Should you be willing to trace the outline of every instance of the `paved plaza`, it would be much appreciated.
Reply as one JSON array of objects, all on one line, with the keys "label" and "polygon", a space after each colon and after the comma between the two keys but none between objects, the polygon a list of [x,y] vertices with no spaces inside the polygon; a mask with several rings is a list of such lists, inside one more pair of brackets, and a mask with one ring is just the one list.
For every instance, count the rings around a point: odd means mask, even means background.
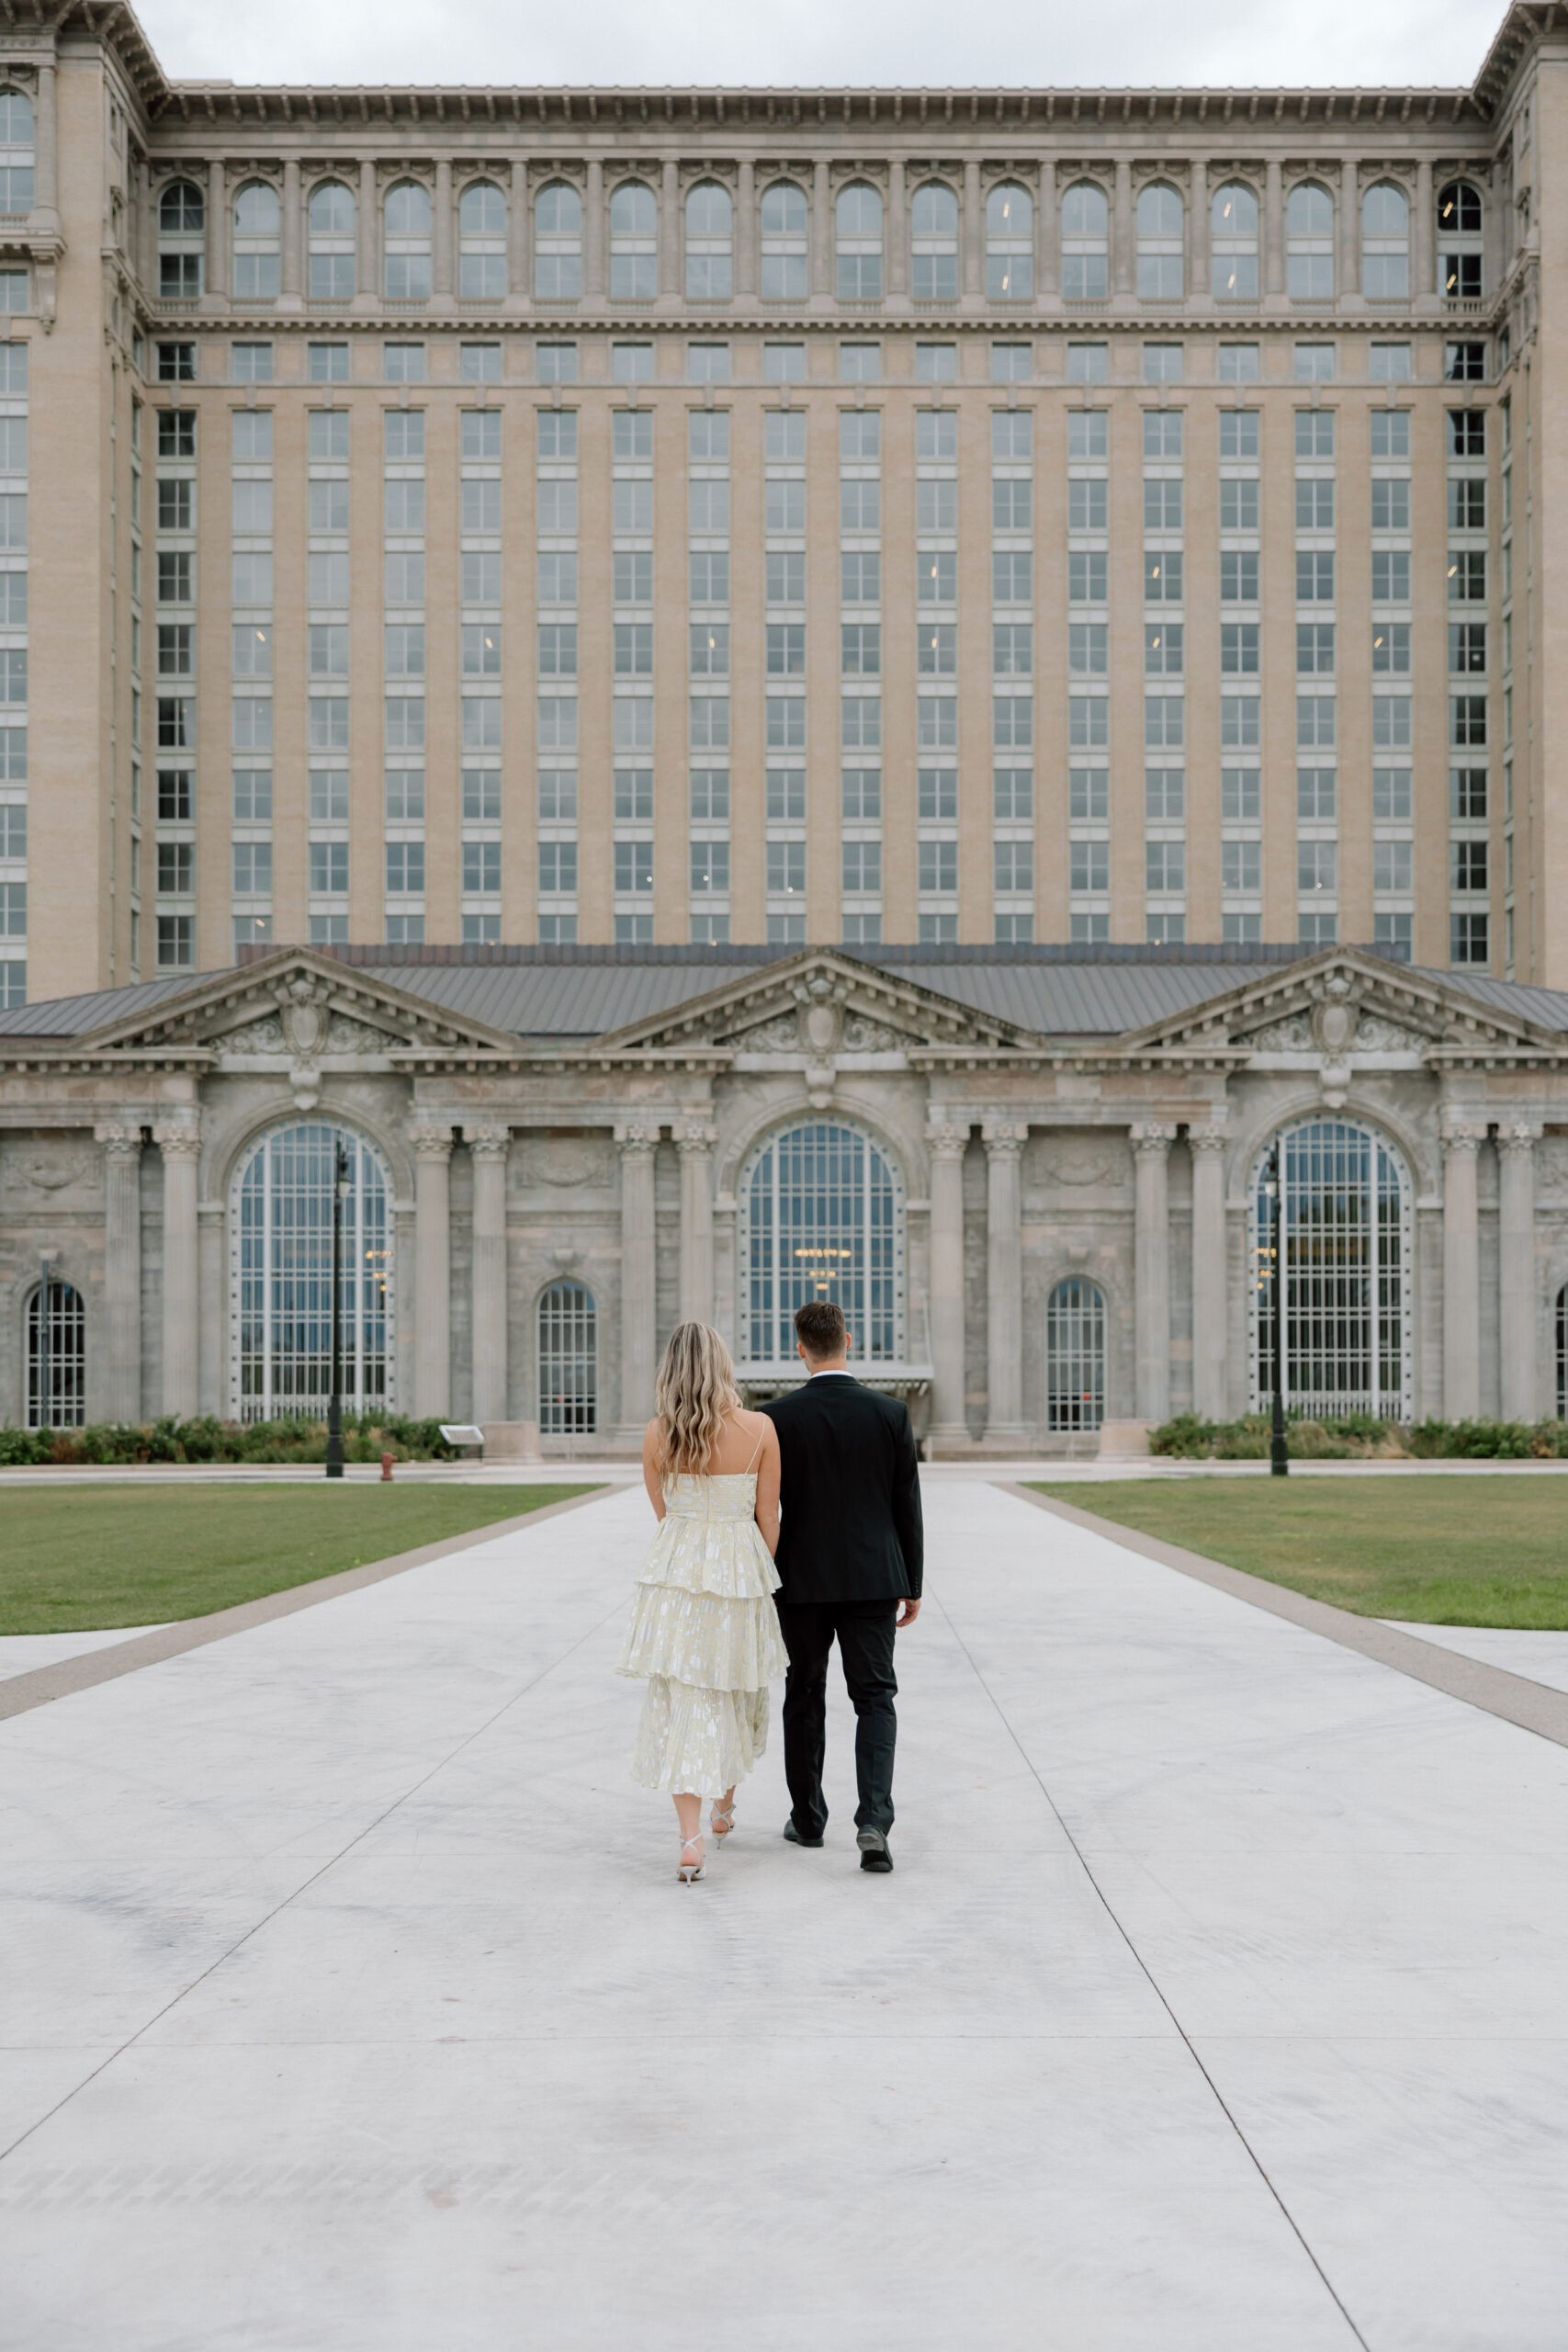
[{"label": "paved plaza", "polygon": [[[632,1488],[0,1723],[6,2004],[0,2014],[0,2346],[35,2352],[1561,2352],[1568,2298],[1568,2041],[1561,2001],[1568,1899],[1568,1750],[975,1478],[928,1472],[928,1605],[899,1647],[902,1721],[892,1878],[854,1868],[851,1721],[840,1699],[829,1724],[829,1838],[820,1854],[787,1848],[778,1742],[742,1796],[739,1837],[693,1891],[676,1886],[671,1807],[626,1781],[640,1690],[610,1671],[649,1516]],[[1491,1635],[1473,1653],[1523,1673],[1531,1639],[1561,1689],[1564,1636]]]}]

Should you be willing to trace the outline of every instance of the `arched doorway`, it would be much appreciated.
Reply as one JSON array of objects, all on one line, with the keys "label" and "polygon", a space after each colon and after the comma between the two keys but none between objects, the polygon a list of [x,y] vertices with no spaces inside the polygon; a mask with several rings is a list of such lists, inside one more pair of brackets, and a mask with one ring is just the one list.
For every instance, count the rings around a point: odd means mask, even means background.
[{"label": "arched doorway", "polygon": [[1319,1419],[1360,1412],[1405,1422],[1413,1417],[1411,1185],[1403,1159],[1379,1133],[1357,1121],[1324,1116],[1283,1129],[1255,1164],[1249,1197],[1250,1302],[1253,1407],[1264,1410],[1272,1393],[1274,1352],[1273,1226],[1267,1184],[1277,1143],[1279,1154],[1284,1337],[1281,1382],[1287,1407]]},{"label": "arched doorway", "polygon": [[27,1421],[31,1428],[64,1428],[84,1426],[85,1416],[85,1315],[83,1295],[68,1283],[51,1280],[39,1284],[28,1300],[27,1339],[28,1361]]},{"label": "arched doorway", "polygon": [[812,1119],[773,1135],[755,1154],[740,1187],[743,1206],[741,1329],[744,1356],[752,1363],[795,1364],[794,1311],[809,1297],[834,1298],[842,1307],[850,1331],[850,1353],[876,1364],[900,1362],[904,1347],[903,1188],[894,1161],[868,1134],[846,1122]]},{"label": "arched doorway", "polygon": [[1106,1323],[1104,1296],[1098,1285],[1083,1277],[1069,1276],[1055,1283],[1049,1296],[1046,1312],[1046,1419],[1048,1430],[1066,1432],[1099,1430],[1104,1419],[1106,1376]]},{"label": "arched doorway", "polygon": [[379,1153],[353,1131],[326,1121],[309,1121],[272,1129],[253,1147],[235,1179],[229,1220],[232,1295],[231,1384],[237,1418],[254,1421],[289,1413],[325,1414],[331,1390],[333,1205],[337,1147],[341,1142],[348,1155],[349,1189],[343,1204],[340,1326],[342,1396],[345,1411],[372,1412],[393,1403],[393,1363],[388,1341],[393,1276],[390,1175]]},{"label": "arched doorway", "polygon": [[593,1432],[597,1427],[597,1314],[594,1295],[581,1282],[562,1280],[551,1284],[540,1296],[537,1323],[538,1407],[540,1435],[570,1435]]}]

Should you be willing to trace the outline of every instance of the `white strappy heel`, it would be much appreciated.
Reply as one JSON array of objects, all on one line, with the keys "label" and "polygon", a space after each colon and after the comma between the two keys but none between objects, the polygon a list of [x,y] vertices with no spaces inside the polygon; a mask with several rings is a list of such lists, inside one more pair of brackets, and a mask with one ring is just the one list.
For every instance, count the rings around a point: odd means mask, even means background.
[{"label": "white strappy heel", "polygon": [[[678,1868],[678,1878],[681,1883],[694,1883],[703,1877],[705,1856],[701,1830],[696,1835],[681,1840],[681,1859]],[[687,1855],[697,1849],[698,1858],[694,1862],[688,1861]]]},{"label": "white strappy heel", "polygon": [[734,1825],[735,1806],[733,1796],[728,1808],[723,1810],[716,1802],[710,1811],[710,1829],[720,1846],[732,1832]]}]

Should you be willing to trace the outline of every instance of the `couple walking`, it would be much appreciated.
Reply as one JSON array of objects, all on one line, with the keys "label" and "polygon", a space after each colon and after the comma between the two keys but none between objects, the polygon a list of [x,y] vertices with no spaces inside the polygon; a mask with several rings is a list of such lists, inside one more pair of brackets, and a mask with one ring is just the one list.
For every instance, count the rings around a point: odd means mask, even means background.
[{"label": "couple walking", "polygon": [[787,1668],[784,1710],[784,1762],[792,1809],[783,1835],[797,1845],[821,1848],[828,1816],[822,1789],[827,1669],[835,1637],[857,1720],[857,1838],[863,1871],[889,1872],[895,1735],[894,1632],[919,1615],[922,1574],[922,1524],[915,1445],[906,1406],[861,1385],[848,1371],[846,1322],[837,1304],[816,1299],[798,1309],[794,1324],[807,1381],[759,1413],[742,1409],[726,1342],[703,1323],[681,1324],[666,1347],[643,1451],[644,1479],[660,1526],[638,1587],[617,1671],[649,1680],[633,1761],[633,1780],[673,1793],[681,1837],[680,1880],[700,1880],[706,1855],[701,1805],[712,1799],[708,1833],[720,1844],[734,1829],[736,1785],[766,1747],[770,1679]]}]

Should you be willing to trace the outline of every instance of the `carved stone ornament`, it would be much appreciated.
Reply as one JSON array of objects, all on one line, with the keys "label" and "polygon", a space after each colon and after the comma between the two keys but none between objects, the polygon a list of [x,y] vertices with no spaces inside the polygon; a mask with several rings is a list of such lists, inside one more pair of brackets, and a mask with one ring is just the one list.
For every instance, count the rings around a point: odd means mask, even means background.
[{"label": "carved stone ornament", "polygon": [[738,1034],[729,1041],[738,1051],[748,1053],[788,1053],[797,1051],[800,1042],[796,1012],[791,1011]]},{"label": "carved stone ornament", "polygon": [[902,1052],[908,1041],[906,1035],[886,1023],[861,1014],[851,1014],[844,1023],[842,1043],[844,1049],[854,1052]]},{"label": "carved stone ornament", "polygon": [[324,1051],[331,1021],[331,1010],[323,985],[301,974],[288,981],[280,982],[274,991],[286,1046],[293,1058],[289,1078],[296,1107],[303,1111],[315,1107],[320,1096],[320,1056]]},{"label": "carved stone ornament", "polygon": [[1268,1024],[1251,1033],[1247,1041],[1253,1050],[1258,1052],[1287,1051],[1311,1051],[1314,1042],[1312,1027],[1307,1015],[1297,1013]]},{"label": "carved stone ornament", "polygon": [[830,1102],[837,1076],[836,1055],[843,1036],[845,984],[819,972],[795,986],[794,992],[800,1006],[799,1027],[809,1057],[806,1074],[808,1101],[813,1108],[826,1109]]}]

